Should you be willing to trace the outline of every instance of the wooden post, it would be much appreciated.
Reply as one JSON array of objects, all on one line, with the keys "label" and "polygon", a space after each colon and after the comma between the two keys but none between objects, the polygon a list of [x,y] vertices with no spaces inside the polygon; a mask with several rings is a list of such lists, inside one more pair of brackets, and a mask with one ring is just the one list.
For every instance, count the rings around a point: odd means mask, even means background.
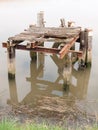
[{"label": "wooden post", "polygon": [[75,23],[76,22],[70,21],[68,23],[68,27],[74,27]]},{"label": "wooden post", "polygon": [[65,27],[65,19],[63,18],[59,20],[61,21],[61,27]]},{"label": "wooden post", "polygon": [[8,43],[7,48],[8,62],[8,77],[11,79],[15,78],[15,47],[11,46],[11,43]]},{"label": "wooden post", "polygon": [[91,62],[92,52],[92,36],[89,35],[91,31],[89,29],[85,29],[84,38],[85,44],[85,48],[86,52],[85,50],[86,54],[85,59],[85,63],[86,67],[91,66]]},{"label": "wooden post", "polygon": [[83,29],[80,33],[80,47],[81,51],[85,46],[84,39],[84,31]]},{"label": "wooden post", "polygon": [[79,68],[80,69],[84,69],[85,67],[85,55],[86,57],[85,53],[86,49],[85,51],[85,30],[83,28],[80,33],[80,50],[83,51],[82,57],[81,55],[78,56]]},{"label": "wooden post", "polygon": [[44,14],[43,10],[42,12],[41,10],[37,15],[37,26],[40,27],[45,27]]},{"label": "wooden post", "polygon": [[[89,35],[92,30],[86,29],[84,30],[82,30],[80,34],[80,48],[83,52],[83,55],[80,61],[81,61],[81,65],[84,66],[86,67],[91,66],[91,59],[92,55],[91,57],[92,53],[92,37],[93,36]],[[84,65],[82,65],[82,64],[83,64]]]}]

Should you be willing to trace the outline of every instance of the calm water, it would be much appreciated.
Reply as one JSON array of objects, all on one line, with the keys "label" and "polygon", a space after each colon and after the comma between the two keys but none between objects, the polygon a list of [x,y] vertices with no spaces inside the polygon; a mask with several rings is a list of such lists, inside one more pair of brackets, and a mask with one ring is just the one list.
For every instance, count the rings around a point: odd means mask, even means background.
[{"label": "calm water", "polygon": [[[66,1],[64,0],[60,1],[52,0],[15,0],[1,0],[0,3],[0,43],[1,41],[0,48],[0,106],[5,106],[11,102],[21,103],[23,102],[30,103],[35,96],[35,95],[39,95],[44,96],[44,95],[51,96],[57,96],[67,98],[73,97],[78,99],[81,101],[85,100],[90,101],[97,101],[98,97],[98,55],[98,36],[97,38],[98,31],[98,27],[97,0],[93,1],[94,0],[73,0],[75,1],[70,0]],[[65,62],[58,59],[59,57],[46,54],[38,54],[39,59],[35,62],[31,62],[29,52],[25,51],[21,51],[17,50],[16,53],[16,76],[15,80],[8,80],[8,71],[7,56],[6,49],[2,48],[2,42],[7,40],[7,38],[21,32],[25,29],[31,24],[36,24],[37,18],[36,14],[40,11],[45,11],[45,16],[46,26],[60,26],[60,18],[65,18],[66,22],[69,20],[75,21],[77,26],[81,26],[85,28],[89,27],[93,29],[93,39],[92,62],[92,67],[83,71],[77,71],[73,69],[71,75],[69,73],[70,82],[70,87],[65,90],[63,89],[66,82],[66,76],[70,71],[70,67],[68,72],[64,66]],[[94,104],[94,109],[98,110],[98,103]]]}]

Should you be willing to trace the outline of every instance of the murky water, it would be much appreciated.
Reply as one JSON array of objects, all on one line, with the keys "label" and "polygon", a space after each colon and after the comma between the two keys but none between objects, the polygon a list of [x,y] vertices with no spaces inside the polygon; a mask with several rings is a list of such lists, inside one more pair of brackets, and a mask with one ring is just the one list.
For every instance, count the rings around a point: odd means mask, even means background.
[{"label": "murky water", "polygon": [[[19,103],[23,103],[27,104],[34,100],[37,95],[44,96],[56,96],[60,97],[78,99],[81,101],[85,100],[90,101],[96,101],[96,105],[95,103],[93,109],[98,110],[98,101],[97,103],[98,95],[98,61],[97,63],[98,55],[98,39],[97,35],[98,31],[97,20],[98,22],[97,6],[97,1],[90,0],[92,1],[76,0],[75,1],[69,0],[68,2],[64,1],[57,0],[59,1],[53,0],[40,0],[42,1],[35,0],[31,1],[31,0],[2,0],[0,3],[0,43],[1,41],[0,48],[0,106],[5,106],[13,102],[17,104]],[[36,24],[37,14],[41,10],[45,12],[46,26],[60,26],[60,18],[64,17],[66,21],[71,20],[75,21],[77,26],[81,26],[85,28],[89,27],[93,29],[93,37],[92,64],[91,68],[87,68],[87,69],[82,71],[78,71],[70,66],[67,69],[65,65],[66,61],[57,59],[59,58],[55,55],[43,54],[38,54],[38,58],[36,62],[31,62],[30,55],[28,51],[21,51],[17,50],[16,53],[15,65],[16,71],[15,79],[11,80],[8,79],[8,63],[6,49],[2,48],[2,42],[7,40],[7,38],[21,32],[25,29],[31,24]],[[68,81],[69,86],[66,85],[67,79]]]}]

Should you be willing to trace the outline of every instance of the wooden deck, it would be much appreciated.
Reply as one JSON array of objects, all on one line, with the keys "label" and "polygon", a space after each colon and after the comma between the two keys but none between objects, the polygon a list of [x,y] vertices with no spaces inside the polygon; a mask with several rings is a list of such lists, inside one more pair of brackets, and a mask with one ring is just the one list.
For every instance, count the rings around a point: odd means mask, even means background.
[{"label": "wooden deck", "polygon": [[[86,29],[82,30],[82,27],[78,27],[72,26],[72,22],[68,22],[67,26],[66,27],[64,19],[61,19],[61,23],[60,27],[45,27],[44,23],[43,12],[40,12],[38,15],[38,24],[36,25],[30,25],[29,28],[25,30],[19,34],[16,35],[8,38],[7,42],[3,42],[2,45],[3,47],[7,48],[8,56],[8,69],[9,77],[14,77],[15,75],[15,50],[18,49],[22,50],[26,50],[30,51],[31,60],[36,58],[36,53],[39,52],[46,53],[57,54],[59,59],[60,58],[63,59],[65,55],[70,52],[72,53],[76,53],[78,55],[72,55],[72,62],[76,63],[77,59],[79,60],[79,64],[83,67],[87,66],[87,64],[91,64],[91,60],[92,42],[92,36],[89,35],[89,31],[90,32],[93,30]],[[78,50],[75,49],[75,43],[77,42],[79,46]],[[52,47],[48,47],[44,44],[47,42],[47,44],[51,44],[52,42]],[[12,63],[13,61],[13,65]]]},{"label": "wooden deck", "polygon": [[[7,43],[3,43],[3,47],[5,47],[12,46],[16,48],[14,49],[31,50],[35,52],[39,52],[52,53],[57,54],[61,57],[59,58],[63,58],[65,54],[67,54],[69,52],[76,52],[71,50],[70,49],[79,38],[81,30],[81,28],[79,27],[63,27],[65,28],[59,27],[35,27],[37,26],[30,25],[30,27],[28,29],[21,33],[12,37],[8,38],[8,42]],[[48,42],[46,41],[50,42],[59,43],[59,46],[54,46],[51,48],[49,48],[42,46],[44,42]],[[77,52],[80,53],[81,53],[81,51]],[[63,46],[63,47],[60,46],[64,45]],[[25,46],[24,44],[25,42]]]}]

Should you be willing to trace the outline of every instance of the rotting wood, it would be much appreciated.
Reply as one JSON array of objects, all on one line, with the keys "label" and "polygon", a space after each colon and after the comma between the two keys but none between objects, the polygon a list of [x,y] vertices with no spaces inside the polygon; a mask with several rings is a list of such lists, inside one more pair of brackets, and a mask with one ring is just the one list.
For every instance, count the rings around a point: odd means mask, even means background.
[{"label": "rotting wood", "polygon": [[83,63],[83,66],[88,67],[86,66],[91,66],[91,59],[92,55],[91,57],[92,49],[92,35],[89,34],[92,32],[92,29],[85,29],[81,31],[80,36],[80,50],[84,51],[83,52],[83,54],[80,60],[80,62],[83,62],[81,63],[80,64],[81,67],[82,63]]},{"label": "rotting wood", "polygon": [[60,28],[52,27],[48,28],[50,27],[42,27],[44,28],[36,27],[30,27],[28,30],[21,33],[17,35],[16,35],[13,37],[8,38],[9,42],[11,40],[14,42],[19,42],[17,41],[21,42],[20,41],[28,40],[32,42],[32,40],[36,40],[37,41],[41,40],[40,38],[46,37],[47,39],[47,37],[60,38],[68,38],[73,37],[79,34],[81,30],[81,29],[80,27],[72,28],[68,29],[70,28],[62,28],[58,27]]},{"label": "rotting wood", "polygon": [[11,79],[15,78],[15,48],[11,46],[12,47],[7,48],[7,53],[8,67],[8,78]]}]

